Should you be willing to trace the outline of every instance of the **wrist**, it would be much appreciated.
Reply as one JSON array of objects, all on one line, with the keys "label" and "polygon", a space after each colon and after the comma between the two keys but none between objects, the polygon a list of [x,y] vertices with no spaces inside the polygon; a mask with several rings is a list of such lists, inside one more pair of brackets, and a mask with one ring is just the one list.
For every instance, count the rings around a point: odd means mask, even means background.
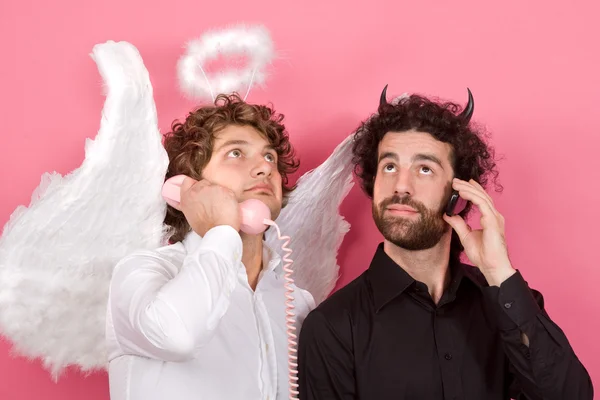
[{"label": "wrist", "polygon": [[239,232],[240,230],[240,225],[239,221],[235,221],[234,219],[228,218],[230,219],[224,218],[221,220],[215,220],[209,223],[206,221],[199,222],[194,224],[190,224],[191,228],[199,235],[202,237],[209,231],[216,227],[223,226],[227,226],[232,228]]},{"label": "wrist", "polygon": [[485,278],[489,286],[499,286],[505,281],[517,272],[511,265],[497,268],[481,269],[481,271]]},{"label": "wrist", "polygon": [[240,221],[235,219],[229,218],[219,221],[215,222],[214,226],[227,226],[231,227],[237,231],[239,232],[241,228],[241,226]]}]

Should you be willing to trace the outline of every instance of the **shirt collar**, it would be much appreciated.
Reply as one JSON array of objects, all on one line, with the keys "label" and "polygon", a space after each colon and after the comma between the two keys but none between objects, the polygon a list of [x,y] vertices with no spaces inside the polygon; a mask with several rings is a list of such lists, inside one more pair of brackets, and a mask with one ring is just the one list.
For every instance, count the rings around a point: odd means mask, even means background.
[{"label": "shirt collar", "polygon": [[182,242],[183,245],[187,254],[191,252],[198,247],[201,241],[202,241],[202,237],[195,232],[195,231],[192,230],[188,233],[187,233]]},{"label": "shirt collar", "polygon": [[[383,243],[380,243],[372,260],[368,270],[368,276],[373,292],[375,311],[377,312],[393,299],[401,294],[409,287],[416,282],[410,275],[386,254],[383,247]],[[453,299],[463,279],[466,276],[477,285],[479,285],[470,274],[465,274],[465,270],[466,266],[461,263],[456,264],[454,263],[450,265],[451,271],[451,282],[448,289]]]},{"label": "shirt collar", "polygon": [[405,271],[396,264],[385,252],[383,248],[383,243],[380,243],[377,248],[368,270],[368,275],[372,288],[376,313],[385,305],[394,298],[404,292],[415,280]]},{"label": "shirt collar", "polygon": [[273,250],[267,245],[266,241],[263,240],[263,271],[274,271],[281,263],[281,259],[278,253]]}]

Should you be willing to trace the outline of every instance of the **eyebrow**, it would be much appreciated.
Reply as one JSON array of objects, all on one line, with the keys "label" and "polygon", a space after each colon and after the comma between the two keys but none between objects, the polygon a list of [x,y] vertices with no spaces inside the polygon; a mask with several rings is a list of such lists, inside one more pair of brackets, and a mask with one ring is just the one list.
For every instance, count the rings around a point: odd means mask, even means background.
[{"label": "eyebrow", "polygon": [[432,154],[425,154],[421,153],[414,156],[413,157],[413,161],[430,161],[438,165],[443,169],[442,163],[439,158]]},{"label": "eyebrow", "polygon": [[[251,144],[247,141],[243,140],[236,139],[238,140],[233,139],[225,142],[215,149],[216,152],[220,150],[225,147],[234,145],[247,146]],[[263,148],[266,149],[271,150],[275,150],[273,146],[271,145],[267,145]]]},{"label": "eyebrow", "polygon": [[[439,158],[432,154],[426,153],[420,153],[413,156],[412,159],[413,162],[418,161],[430,161],[438,165],[443,169],[442,163]],[[396,153],[390,152],[384,152],[379,156],[378,163],[385,159],[390,159],[394,161],[398,162],[399,159]]]},{"label": "eyebrow", "polygon": [[385,159],[391,159],[397,162],[398,161],[398,157],[396,153],[390,152],[384,152],[379,156],[378,163]]}]

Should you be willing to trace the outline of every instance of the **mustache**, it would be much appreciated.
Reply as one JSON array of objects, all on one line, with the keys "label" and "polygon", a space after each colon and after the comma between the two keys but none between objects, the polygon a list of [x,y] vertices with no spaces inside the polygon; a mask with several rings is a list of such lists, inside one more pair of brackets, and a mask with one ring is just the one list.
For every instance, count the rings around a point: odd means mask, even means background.
[{"label": "mustache", "polygon": [[426,211],[426,207],[421,203],[414,200],[408,196],[401,196],[395,195],[385,199],[379,204],[380,212],[384,212],[387,207],[393,204],[405,205],[409,206],[413,208],[419,212],[422,213]]}]

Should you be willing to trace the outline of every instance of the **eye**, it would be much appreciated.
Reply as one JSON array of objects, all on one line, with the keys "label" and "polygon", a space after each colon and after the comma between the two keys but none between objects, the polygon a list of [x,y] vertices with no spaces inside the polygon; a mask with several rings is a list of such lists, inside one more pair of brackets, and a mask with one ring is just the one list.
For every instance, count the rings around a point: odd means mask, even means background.
[{"label": "eye", "polygon": [[420,172],[427,175],[431,175],[433,172],[433,171],[430,167],[426,166],[421,166],[420,168]]},{"label": "eye", "polygon": [[229,157],[238,158],[242,156],[242,152],[240,150],[236,149],[235,150],[231,150],[227,155]]},{"label": "eye", "polygon": [[395,172],[396,170],[396,168],[394,164],[386,164],[385,166],[384,164],[383,170],[386,172]]},{"label": "eye", "polygon": [[276,161],[276,157],[271,153],[267,153],[265,156],[265,158],[268,162],[272,162],[272,163]]}]

